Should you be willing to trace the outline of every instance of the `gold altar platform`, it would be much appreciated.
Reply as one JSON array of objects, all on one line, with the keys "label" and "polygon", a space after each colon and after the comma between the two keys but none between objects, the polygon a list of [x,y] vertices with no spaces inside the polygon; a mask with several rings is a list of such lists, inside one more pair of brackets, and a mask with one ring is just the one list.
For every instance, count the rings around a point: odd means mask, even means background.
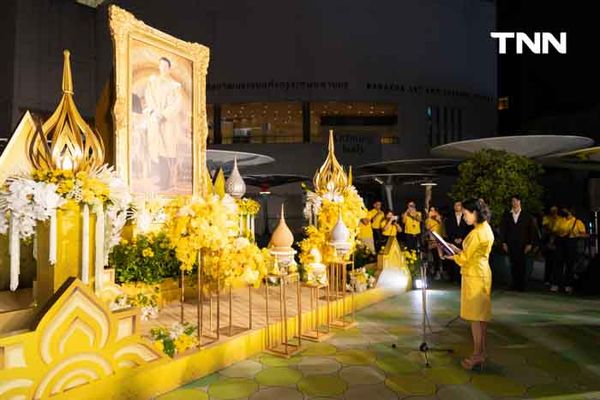
[{"label": "gold altar platform", "polygon": [[[232,296],[234,302],[232,320],[236,329],[232,337],[226,336],[229,318],[227,302],[228,294],[223,294],[221,309],[221,331],[220,340],[204,346],[200,349],[191,349],[173,358],[147,364],[131,370],[125,375],[110,377],[84,385],[55,397],[59,399],[71,399],[75,398],[96,399],[116,398],[121,399],[149,399],[247,358],[268,348],[267,336],[272,342],[281,341],[281,320],[275,317],[276,311],[270,314],[270,325],[266,327],[265,302],[265,289],[253,289],[253,329],[240,332],[239,327],[247,327],[248,302],[247,289],[238,289],[233,291]],[[140,334],[147,335],[152,327],[169,325],[179,321],[180,315],[180,307],[178,303],[172,303],[161,310],[159,318],[140,322]],[[381,301],[397,293],[389,290],[375,288],[356,294],[354,301],[357,310]],[[297,335],[297,318],[295,297],[290,295],[287,300],[290,313],[288,320],[290,339]],[[308,327],[311,318],[309,290],[304,289],[302,297],[302,325]],[[196,321],[196,303],[190,299],[184,306],[184,316],[187,321]],[[271,310],[275,311],[279,307],[278,298],[273,294],[269,299]],[[342,308],[341,300],[331,301],[332,310]],[[324,300],[319,303],[321,308],[320,316],[326,317]],[[349,311],[351,299],[349,295],[346,299]],[[208,312],[208,303],[203,311]],[[212,321],[216,321],[215,313]]]}]

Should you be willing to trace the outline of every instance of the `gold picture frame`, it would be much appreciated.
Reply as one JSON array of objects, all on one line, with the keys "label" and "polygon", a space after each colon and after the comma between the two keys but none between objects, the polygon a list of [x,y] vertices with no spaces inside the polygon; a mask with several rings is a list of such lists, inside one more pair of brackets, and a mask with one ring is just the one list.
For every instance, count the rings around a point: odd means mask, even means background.
[{"label": "gold picture frame", "polygon": [[[115,101],[113,109],[114,129],[114,161],[117,172],[127,184],[135,198],[160,196],[169,197],[180,194],[205,195],[206,147],[208,132],[206,109],[206,77],[209,60],[209,48],[200,44],[183,41],[149,26],[121,8],[111,5],[109,9],[109,24],[114,47],[115,87]],[[155,93],[165,94],[164,98],[177,98],[172,102],[177,104],[179,120],[167,121],[167,112],[147,112],[149,103],[159,101],[149,100],[160,96],[147,94],[150,86],[155,87]],[[180,174],[185,177],[183,185],[168,186],[173,182],[181,182],[179,172],[182,146],[186,151],[191,147],[191,171],[187,170]],[[148,70],[149,57],[156,57],[155,72],[137,73],[134,64],[145,57],[145,69]],[[152,176],[153,171],[157,171],[159,180],[164,178],[165,160],[168,168],[167,176],[168,182],[159,186],[160,190],[145,190],[157,187],[156,176]],[[163,69],[168,69],[169,79],[166,85],[150,84],[151,80],[157,83],[162,77]],[[146,79],[146,94],[138,97],[133,90],[140,90],[142,79]],[[152,163],[138,153],[139,148],[148,150]],[[172,60],[175,60],[179,76],[172,76]],[[133,179],[132,171],[145,179]],[[175,96],[168,93],[169,88],[174,88],[171,92],[182,93]],[[141,147],[140,140],[144,140],[145,147]],[[191,180],[191,190],[186,186]],[[146,187],[141,181],[150,182]],[[171,138],[177,134],[177,141]],[[132,148],[132,142],[138,147]],[[140,167],[139,162],[145,163]],[[174,188],[172,193],[169,188]]]}]

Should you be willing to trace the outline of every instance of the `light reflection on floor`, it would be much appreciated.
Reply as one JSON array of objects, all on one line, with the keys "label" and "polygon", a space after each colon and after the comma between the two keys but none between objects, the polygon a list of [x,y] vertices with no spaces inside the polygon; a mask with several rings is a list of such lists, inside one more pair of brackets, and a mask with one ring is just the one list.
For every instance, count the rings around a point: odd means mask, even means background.
[{"label": "light reflection on floor", "polygon": [[443,327],[457,316],[459,305],[459,292],[454,286],[446,289],[428,290],[427,296],[433,333],[427,337],[428,345],[436,347],[451,347],[456,353],[452,355],[435,352],[430,354],[432,368],[425,368],[418,347],[422,340],[421,333],[422,308],[420,291],[413,291],[382,302],[357,313],[358,326],[350,330],[337,332],[327,343],[311,344],[301,355],[285,360],[263,353],[159,397],[161,399],[299,399],[319,397],[353,399],[458,399],[521,398],[600,399],[600,379],[600,299],[585,299],[540,293],[495,292],[493,296],[494,320],[489,329],[490,360],[484,372],[466,372],[459,366],[460,359],[471,353],[468,325],[459,320],[452,322],[448,328]]}]

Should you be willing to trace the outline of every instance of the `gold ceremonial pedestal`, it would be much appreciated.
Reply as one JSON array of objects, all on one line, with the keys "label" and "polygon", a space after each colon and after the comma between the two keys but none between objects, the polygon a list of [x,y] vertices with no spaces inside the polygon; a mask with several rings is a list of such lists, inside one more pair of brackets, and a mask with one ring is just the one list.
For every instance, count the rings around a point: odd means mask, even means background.
[{"label": "gold ceremonial pedestal", "polygon": [[[53,266],[49,261],[49,251],[50,225],[49,221],[37,224],[37,274],[35,283],[34,298],[37,305],[43,307],[69,277],[76,277],[82,280],[82,245],[83,241],[82,222],[82,207],[74,201],[69,201],[57,210],[56,225],[56,262]],[[87,286],[93,289],[95,280],[95,229],[96,217],[94,213],[90,212],[89,219],[89,250],[88,279]]]},{"label": "gold ceremonial pedestal", "polygon": [[[313,284],[303,283],[302,288],[310,289],[310,306],[311,310],[310,317],[310,326],[308,330],[302,333],[302,338],[311,341],[319,342],[325,340],[331,336],[331,312],[329,284]],[[325,292],[323,297],[326,304],[326,314],[325,331],[321,327],[321,313],[319,305],[319,300],[321,297],[321,291]]]},{"label": "gold ceremonial pedestal", "polygon": [[[352,315],[351,319],[347,317],[348,312],[346,304],[347,290],[346,291],[347,275],[347,266],[350,265],[353,273],[354,271],[354,264],[353,260],[348,261],[337,261],[329,263],[329,281],[332,291],[331,297],[335,299],[333,315],[335,319],[330,324],[336,328],[347,329],[357,325],[354,316],[355,311],[354,296],[354,290],[351,294],[351,302],[350,311]],[[341,300],[341,307],[339,300]]]},{"label": "gold ceremonial pedestal", "polygon": [[[267,343],[268,351],[274,354],[286,357],[290,357],[301,350],[302,340],[301,334],[302,330],[301,313],[301,285],[299,273],[295,273],[276,275],[271,274],[266,276],[265,281],[266,307]],[[269,291],[270,281],[279,279],[279,313],[281,325],[281,341],[273,345],[271,344],[272,340],[269,327],[270,322]],[[287,286],[296,282],[297,318],[297,343],[291,343],[288,336],[289,332],[288,321],[287,296]]]}]

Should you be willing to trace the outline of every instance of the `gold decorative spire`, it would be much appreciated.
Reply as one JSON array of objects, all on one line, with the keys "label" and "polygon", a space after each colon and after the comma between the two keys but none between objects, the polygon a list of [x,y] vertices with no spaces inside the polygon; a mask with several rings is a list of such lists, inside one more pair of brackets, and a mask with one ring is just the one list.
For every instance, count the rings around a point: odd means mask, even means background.
[{"label": "gold decorative spire", "polygon": [[75,172],[92,170],[101,166],[104,161],[104,146],[100,135],[87,124],[80,114],[75,104],[70,61],[70,52],[65,49],[62,83],[62,97],[54,113],[37,130],[30,144],[29,157],[34,167],[38,169],[47,169],[54,170],[58,169],[71,170]]},{"label": "gold decorative spire", "polygon": [[269,246],[275,250],[290,249],[294,241],[294,237],[291,231],[287,225],[285,219],[284,209],[284,205],[282,203],[281,210],[281,214],[279,223],[272,235]]},{"label": "gold decorative spire", "polygon": [[315,192],[319,193],[332,192],[340,194],[349,186],[348,177],[343,168],[335,157],[333,130],[329,130],[328,154],[325,161],[314,176],[313,181]]}]

